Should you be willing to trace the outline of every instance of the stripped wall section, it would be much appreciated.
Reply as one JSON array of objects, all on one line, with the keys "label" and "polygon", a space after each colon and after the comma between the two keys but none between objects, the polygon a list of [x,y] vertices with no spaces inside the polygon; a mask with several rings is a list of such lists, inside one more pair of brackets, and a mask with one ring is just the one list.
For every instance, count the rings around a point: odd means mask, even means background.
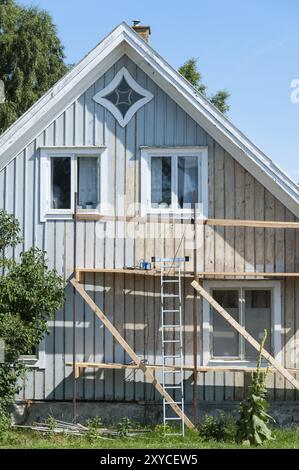
[{"label": "stripped wall section", "polygon": [[[52,123],[0,173],[0,205],[16,216],[20,221],[24,242],[13,251],[12,255],[17,259],[22,250],[34,245],[47,250],[50,266],[58,270],[67,283],[73,273],[73,255],[74,225],[72,221],[49,221],[45,224],[39,222],[40,184],[38,149],[41,145],[58,146],[83,145],[107,145],[107,151],[103,153],[101,165],[107,176],[102,183],[107,191],[112,215],[136,214],[142,181],[140,173],[140,146],[189,146],[196,145],[209,146],[209,171],[208,192],[210,217],[223,218],[274,220],[295,220],[291,213],[214,141],[134,63],[125,56],[101,77],[60,116]],[[193,226],[185,224],[149,224],[79,221],[77,225],[77,263],[78,267],[105,268],[133,266],[142,258],[149,259],[153,256],[191,256],[190,264],[185,267],[192,270]],[[137,353],[150,363],[161,363],[160,297],[159,278],[117,274],[85,274],[83,285]],[[204,227],[204,245],[198,249],[198,269],[208,271],[298,271],[299,257],[299,234],[293,230],[232,227]],[[51,334],[46,339],[46,369],[32,368],[19,398],[24,399],[70,400],[72,395],[71,380],[72,369],[64,364],[72,359],[72,314],[73,292],[68,283],[66,303],[50,325]],[[78,382],[78,398],[89,400],[161,400],[151,384],[145,384],[141,371],[98,371],[88,368]],[[122,66],[126,66],[133,77],[154,95],[154,99],[138,111],[125,128],[120,127],[111,114],[92,100],[94,94],[104,88]],[[128,357],[79,296],[77,296],[77,360],[104,362],[128,362]],[[199,376],[199,399],[216,401],[242,399],[247,378],[243,372],[209,372]],[[299,306],[299,280],[290,279],[283,281],[282,297],[284,360],[287,366],[295,356],[295,366],[299,367],[298,354],[292,340],[298,338]],[[184,281],[184,330],[185,364],[192,364],[192,311],[193,293],[189,279]],[[278,374],[268,378],[273,398],[278,400],[293,399],[295,394]],[[187,401],[192,399],[192,373],[186,373],[185,380]],[[198,311],[201,312],[201,302],[198,298]],[[153,227],[156,237],[149,236]]]}]

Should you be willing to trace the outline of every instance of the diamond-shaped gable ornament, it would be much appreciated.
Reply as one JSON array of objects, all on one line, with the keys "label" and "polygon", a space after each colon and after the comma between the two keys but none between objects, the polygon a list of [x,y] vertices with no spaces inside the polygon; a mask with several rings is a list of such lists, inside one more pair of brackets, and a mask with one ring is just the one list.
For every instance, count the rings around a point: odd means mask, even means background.
[{"label": "diamond-shaped gable ornament", "polygon": [[139,85],[130,74],[124,66],[116,75],[112,81],[102,90],[95,95],[93,99],[96,103],[100,104],[110,111],[122,127],[125,127],[136,112],[153,98],[153,94]]}]

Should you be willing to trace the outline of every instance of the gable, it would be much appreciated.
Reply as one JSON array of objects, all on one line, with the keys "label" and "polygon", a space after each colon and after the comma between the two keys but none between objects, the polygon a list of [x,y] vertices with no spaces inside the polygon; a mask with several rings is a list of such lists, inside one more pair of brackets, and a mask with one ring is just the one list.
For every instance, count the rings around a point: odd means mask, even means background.
[{"label": "gable", "polygon": [[[90,90],[97,77],[102,75],[125,54],[157,85],[183,110],[192,118],[194,122],[217,142],[263,185],[268,189],[298,217],[299,211],[298,205],[299,195],[298,186],[267,157],[261,152],[220,113],[185,80],[173,69],[147,44],[129,27],[123,23],[108,36],[65,77],[59,82],[2,136],[0,140],[0,168],[4,167],[7,163],[57,118],[74,102],[78,100],[84,90]],[[157,124],[160,118],[158,113],[155,124],[157,128],[157,136],[154,140],[159,141],[158,135],[162,133],[161,126]],[[81,140],[85,141],[80,145],[88,145],[86,136]]]}]

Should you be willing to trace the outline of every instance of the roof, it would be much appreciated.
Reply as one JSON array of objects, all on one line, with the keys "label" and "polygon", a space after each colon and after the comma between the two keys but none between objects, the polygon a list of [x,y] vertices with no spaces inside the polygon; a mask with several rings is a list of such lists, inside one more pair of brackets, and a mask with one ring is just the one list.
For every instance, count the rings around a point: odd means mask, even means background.
[{"label": "roof", "polygon": [[94,82],[97,78],[105,73],[122,55],[126,54],[147,74],[217,142],[248,171],[290,210],[299,218],[299,187],[295,182],[239,130],[184,78],[173,68],[166,61],[128,25],[124,22],[118,26],[40,99],[4,133],[0,136],[0,170],[4,167],[33,140]]}]

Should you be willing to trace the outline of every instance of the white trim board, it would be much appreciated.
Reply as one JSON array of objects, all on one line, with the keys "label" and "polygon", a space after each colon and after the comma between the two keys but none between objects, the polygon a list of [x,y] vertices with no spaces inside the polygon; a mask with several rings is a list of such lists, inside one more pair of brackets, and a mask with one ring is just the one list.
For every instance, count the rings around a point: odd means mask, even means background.
[{"label": "white trim board", "polygon": [[290,210],[299,218],[299,186],[269,158],[248,139],[222,114],[202,95],[143,40],[133,29],[123,22],[116,28],[75,67],[50,90],[4,133],[0,139],[0,170],[49,125],[98,78],[125,53],[147,74],[213,138],[249,172]]}]

